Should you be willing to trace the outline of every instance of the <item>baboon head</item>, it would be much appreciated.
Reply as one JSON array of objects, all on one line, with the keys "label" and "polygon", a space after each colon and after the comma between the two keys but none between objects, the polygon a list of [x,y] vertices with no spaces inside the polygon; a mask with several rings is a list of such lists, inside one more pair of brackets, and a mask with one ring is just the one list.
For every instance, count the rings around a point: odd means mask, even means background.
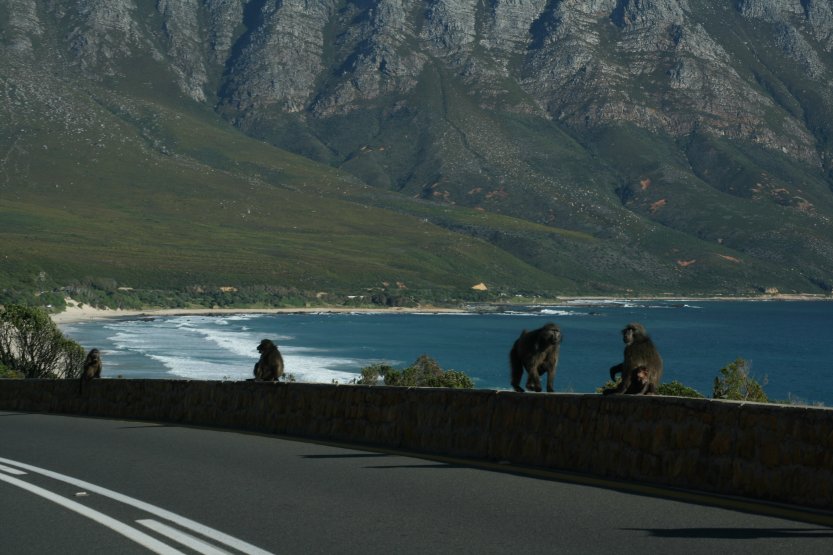
[{"label": "baboon head", "polygon": [[641,324],[634,322],[630,323],[622,330],[623,340],[626,345],[631,345],[635,341],[640,340],[647,337],[647,333],[645,329]]},{"label": "baboon head", "polygon": [[269,339],[262,339],[256,350],[260,353],[269,352],[276,348],[275,344]]},{"label": "baboon head", "polygon": [[546,325],[541,329],[541,333],[538,335],[537,348],[540,350],[553,345],[558,345],[561,340],[561,335],[560,328],[556,325],[551,323]]}]

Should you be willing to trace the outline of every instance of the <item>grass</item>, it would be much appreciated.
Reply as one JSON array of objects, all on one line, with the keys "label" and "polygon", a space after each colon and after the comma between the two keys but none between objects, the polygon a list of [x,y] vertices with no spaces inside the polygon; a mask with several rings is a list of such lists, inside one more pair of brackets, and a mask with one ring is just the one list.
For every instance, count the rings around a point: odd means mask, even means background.
[{"label": "grass", "polygon": [[[118,150],[117,156],[101,155],[91,176],[89,166],[60,176],[59,187],[17,187],[15,202],[3,202],[0,223],[4,254],[9,259],[43,268],[57,281],[85,275],[112,277],[129,286],[166,287],[203,283],[222,284],[278,283],[322,288],[375,286],[382,280],[402,281],[419,287],[466,288],[480,281],[529,288],[554,285],[553,278],[483,241],[459,235],[425,221],[422,210],[410,215],[368,204],[376,195],[350,176],[251,139],[228,128],[158,109],[168,124],[162,132],[178,155],[174,158],[144,147]],[[73,167],[57,157],[90,159],[89,146],[63,153],[55,146],[52,160],[29,173],[30,184],[58,181],[57,167]],[[524,225],[509,219],[505,225]]]}]

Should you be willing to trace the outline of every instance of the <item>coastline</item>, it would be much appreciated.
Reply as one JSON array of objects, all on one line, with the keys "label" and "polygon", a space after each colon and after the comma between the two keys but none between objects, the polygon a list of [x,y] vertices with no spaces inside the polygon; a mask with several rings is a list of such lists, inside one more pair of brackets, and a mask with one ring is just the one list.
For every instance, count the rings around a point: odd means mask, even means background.
[{"label": "coastline", "polygon": [[164,309],[128,310],[120,309],[102,309],[86,305],[82,306],[71,299],[67,299],[67,308],[63,312],[50,314],[52,321],[58,325],[105,319],[134,319],[173,316],[180,316],[197,315],[204,316],[246,314],[289,314],[352,313],[466,313],[466,309],[429,307],[421,308],[405,308],[401,307],[381,308],[321,307],[267,308],[186,308]]},{"label": "coastline", "polygon": [[[465,308],[421,307],[387,307],[371,308],[349,307],[303,307],[281,308],[187,308],[131,310],[98,308],[87,305],[82,305],[70,298],[66,298],[67,308],[62,312],[50,314],[52,321],[58,325],[105,319],[131,319],[195,315],[207,316],[241,314],[370,313],[410,313],[414,314],[459,313],[473,312]],[[570,305],[653,301],[670,302],[710,302],[714,301],[747,302],[778,302],[833,301],[831,295],[781,294],[752,297],[688,297],[684,296],[676,297],[599,297],[591,296],[559,297],[543,304],[561,303]],[[510,303],[483,303],[492,306],[509,306]]]}]

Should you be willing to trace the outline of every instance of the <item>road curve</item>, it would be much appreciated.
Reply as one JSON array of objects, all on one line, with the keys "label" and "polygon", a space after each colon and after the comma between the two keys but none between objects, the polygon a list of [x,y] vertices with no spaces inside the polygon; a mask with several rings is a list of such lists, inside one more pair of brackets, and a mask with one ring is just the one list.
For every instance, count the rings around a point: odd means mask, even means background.
[{"label": "road curve", "polygon": [[623,491],[553,479],[557,474],[525,475],[456,463],[254,434],[142,422],[0,411],[0,547],[8,554],[171,553],[583,553],[755,553],[831,553],[832,527],[660,497],[655,495]]}]

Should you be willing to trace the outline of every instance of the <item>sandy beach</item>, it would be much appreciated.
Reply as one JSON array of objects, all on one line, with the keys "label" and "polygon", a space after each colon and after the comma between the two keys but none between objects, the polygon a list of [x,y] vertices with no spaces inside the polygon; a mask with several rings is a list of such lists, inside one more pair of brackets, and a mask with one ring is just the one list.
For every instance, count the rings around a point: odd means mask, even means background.
[{"label": "sandy beach", "polygon": [[[139,310],[103,309],[81,304],[70,298],[66,298],[67,310],[51,315],[52,320],[58,325],[101,319],[149,318],[167,316],[200,315],[328,313],[355,313],[359,312],[376,313],[462,313],[468,310],[461,308],[418,307],[381,307],[375,308],[333,307],[255,308],[187,308]],[[680,302],[715,301],[748,301],[752,302],[803,301],[832,301],[833,297],[829,295],[781,294],[755,297],[625,297],[621,298],[584,296],[580,297],[566,297],[550,300],[545,304],[558,303],[571,304],[592,303],[642,302],[649,301]]]},{"label": "sandy beach", "polygon": [[449,313],[466,312],[462,309],[429,307],[423,308],[406,308],[402,307],[384,308],[325,307],[265,308],[208,308],[202,309],[190,308],[140,310],[104,309],[80,304],[70,298],[66,299],[67,307],[65,311],[51,315],[51,319],[58,325],[87,321],[105,319],[149,318],[167,316],[200,315],[257,314],[337,313],[374,312],[397,313]]}]

